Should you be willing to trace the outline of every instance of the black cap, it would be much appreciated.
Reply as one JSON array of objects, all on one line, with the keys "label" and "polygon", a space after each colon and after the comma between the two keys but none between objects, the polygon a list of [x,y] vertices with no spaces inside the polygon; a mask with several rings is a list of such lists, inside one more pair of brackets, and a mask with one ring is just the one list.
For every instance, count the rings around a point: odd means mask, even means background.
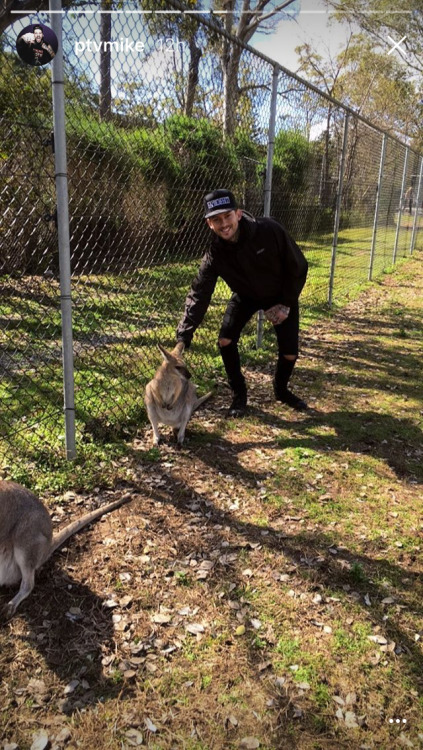
[{"label": "black cap", "polygon": [[204,200],[205,218],[209,218],[218,214],[238,209],[236,199],[231,191],[224,189],[218,189],[205,195]]}]

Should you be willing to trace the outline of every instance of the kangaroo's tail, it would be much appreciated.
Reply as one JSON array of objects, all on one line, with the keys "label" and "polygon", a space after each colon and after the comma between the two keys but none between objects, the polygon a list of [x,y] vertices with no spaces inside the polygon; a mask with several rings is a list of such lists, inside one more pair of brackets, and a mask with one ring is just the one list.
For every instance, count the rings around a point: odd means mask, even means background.
[{"label": "kangaroo's tail", "polygon": [[197,410],[201,405],[211,397],[213,396],[213,391],[211,391],[199,398],[195,401],[193,408],[193,412]]}]

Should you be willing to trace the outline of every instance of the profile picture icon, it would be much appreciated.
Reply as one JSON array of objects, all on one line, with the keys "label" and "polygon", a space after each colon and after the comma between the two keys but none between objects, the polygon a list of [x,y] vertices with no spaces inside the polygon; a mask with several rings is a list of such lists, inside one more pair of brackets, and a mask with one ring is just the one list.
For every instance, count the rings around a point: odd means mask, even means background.
[{"label": "profile picture icon", "polygon": [[42,66],[51,62],[57,52],[58,46],[58,40],[56,35],[53,30],[41,23],[37,23],[26,27],[19,34],[16,41],[16,49],[21,59],[26,63],[35,66]]}]

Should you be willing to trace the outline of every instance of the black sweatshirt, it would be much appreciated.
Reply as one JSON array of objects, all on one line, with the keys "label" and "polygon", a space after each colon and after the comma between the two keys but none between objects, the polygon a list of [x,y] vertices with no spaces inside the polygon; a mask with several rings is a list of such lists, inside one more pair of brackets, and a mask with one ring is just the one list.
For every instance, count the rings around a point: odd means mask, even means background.
[{"label": "black sweatshirt", "polygon": [[307,276],[308,264],[301,250],[288,233],[276,220],[269,218],[254,218],[243,215],[239,223],[240,235],[237,243],[226,241],[214,234],[210,248],[204,255],[197,275],[185,303],[185,311],[177,330],[177,338],[184,341],[187,348],[190,344],[195,331],[202,321],[209,305],[218,277],[222,278],[234,293],[238,294],[240,298],[260,303],[259,308],[265,310],[279,303],[290,307],[297,302]]}]

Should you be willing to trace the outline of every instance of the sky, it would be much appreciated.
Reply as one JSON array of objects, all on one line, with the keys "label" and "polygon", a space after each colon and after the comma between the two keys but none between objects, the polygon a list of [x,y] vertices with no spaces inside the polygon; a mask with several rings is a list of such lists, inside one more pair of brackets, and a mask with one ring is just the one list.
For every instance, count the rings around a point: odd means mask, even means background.
[{"label": "sky", "polygon": [[249,44],[289,70],[296,72],[298,68],[298,56],[295,52],[296,47],[306,42],[310,43],[322,57],[335,56],[345,45],[350,30],[348,24],[342,24],[330,19],[330,15],[324,0],[299,0],[300,11],[295,18],[288,18],[286,14],[279,22],[272,33],[256,33]]}]

